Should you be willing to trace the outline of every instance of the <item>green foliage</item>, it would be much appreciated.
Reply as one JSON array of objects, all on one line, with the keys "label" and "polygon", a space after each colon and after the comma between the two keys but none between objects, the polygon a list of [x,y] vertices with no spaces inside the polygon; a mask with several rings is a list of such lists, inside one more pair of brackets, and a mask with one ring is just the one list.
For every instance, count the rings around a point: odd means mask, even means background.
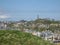
[{"label": "green foliage", "polygon": [[18,31],[14,30],[0,30],[0,45],[54,45],[38,37],[31,35],[31,34]]},{"label": "green foliage", "polygon": [[9,27],[13,27],[14,25],[13,24],[15,23],[11,23],[6,25]]}]

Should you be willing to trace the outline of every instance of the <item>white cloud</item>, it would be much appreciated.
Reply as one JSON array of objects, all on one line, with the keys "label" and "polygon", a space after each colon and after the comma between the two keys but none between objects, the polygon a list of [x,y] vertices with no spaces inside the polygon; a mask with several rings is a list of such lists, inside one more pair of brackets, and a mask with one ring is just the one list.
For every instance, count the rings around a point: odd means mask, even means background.
[{"label": "white cloud", "polygon": [[0,15],[0,18],[3,19],[10,18],[10,16],[5,14],[6,15]]},{"label": "white cloud", "polygon": [[12,18],[11,17],[8,13],[5,13],[5,11],[1,9],[0,10],[0,19]]}]

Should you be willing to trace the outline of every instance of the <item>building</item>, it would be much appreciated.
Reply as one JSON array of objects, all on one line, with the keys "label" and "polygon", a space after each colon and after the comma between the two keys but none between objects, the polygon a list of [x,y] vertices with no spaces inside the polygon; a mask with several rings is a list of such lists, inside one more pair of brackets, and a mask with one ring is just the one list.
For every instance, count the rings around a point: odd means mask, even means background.
[{"label": "building", "polygon": [[0,30],[5,30],[7,28],[7,24],[2,22],[0,22]]}]

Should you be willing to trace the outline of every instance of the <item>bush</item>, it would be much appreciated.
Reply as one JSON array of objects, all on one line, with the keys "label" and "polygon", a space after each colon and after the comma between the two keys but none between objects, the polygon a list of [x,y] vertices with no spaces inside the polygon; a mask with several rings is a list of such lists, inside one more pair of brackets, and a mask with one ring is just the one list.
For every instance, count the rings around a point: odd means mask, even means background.
[{"label": "bush", "polygon": [[18,31],[14,30],[0,30],[0,45],[54,45],[38,37],[31,35],[31,34]]}]

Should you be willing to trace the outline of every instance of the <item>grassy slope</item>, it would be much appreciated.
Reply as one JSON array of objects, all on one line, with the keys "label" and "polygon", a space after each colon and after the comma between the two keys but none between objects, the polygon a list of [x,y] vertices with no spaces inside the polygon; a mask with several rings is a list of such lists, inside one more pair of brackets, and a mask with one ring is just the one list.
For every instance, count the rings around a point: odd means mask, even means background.
[{"label": "grassy slope", "polygon": [[54,45],[49,43],[49,42],[42,40],[42,39],[32,35],[31,34],[18,31],[10,30],[0,30],[0,45]]}]

